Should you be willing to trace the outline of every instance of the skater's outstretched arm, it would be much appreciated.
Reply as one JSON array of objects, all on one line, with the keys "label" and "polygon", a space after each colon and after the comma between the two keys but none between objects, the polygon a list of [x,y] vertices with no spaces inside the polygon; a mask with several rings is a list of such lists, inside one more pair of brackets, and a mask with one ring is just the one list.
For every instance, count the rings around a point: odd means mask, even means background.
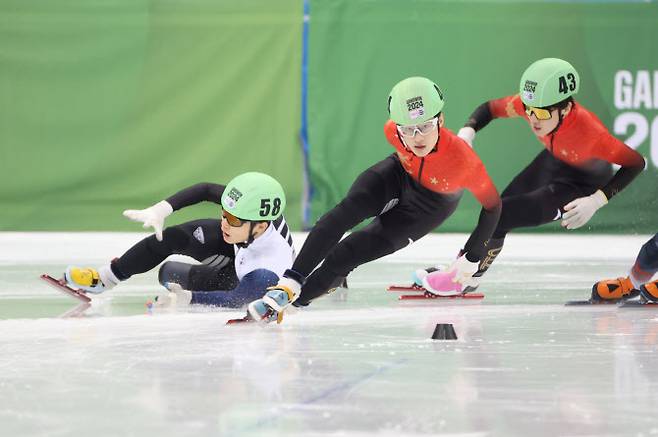
[{"label": "skater's outstretched arm", "polygon": [[598,137],[595,148],[592,152],[592,157],[622,166],[605,186],[588,196],[578,198],[564,206],[565,213],[561,225],[568,229],[576,229],[586,224],[598,209],[606,205],[612,197],[621,191],[641,173],[645,166],[644,157],[608,132],[605,132]]},{"label": "skater's outstretched arm", "polygon": [[172,206],[174,211],[205,201],[221,204],[221,197],[225,189],[224,185],[209,183],[199,183],[179,191],[165,200]]},{"label": "skater's outstretched arm", "polygon": [[621,167],[612,178],[601,190],[606,196],[608,200],[621,191],[645,168],[645,160],[642,155],[618,139],[608,132],[600,136],[594,155],[594,156],[612,163],[620,165]]},{"label": "skater's outstretched arm", "polygon": [[153,227],[157,240],[162,242],[162,231],[164,227],[164,221],[172,212],[203,201],[209,201],[214,203],[221,204],[221,197],[225,189],[224,185],[209,183],[200,183],[184,189],[171,196],[165,200],[161,201],[150,207],[142,210],[124,210],[123,215],[131,220],[143,223],[143,228]]},{"label": "skater's outstretched arm", "polygon": [[469,117],[463,128],[459,129],[458,136],[466,141],[471,147],[476,133],[488,125],[494,118],[505,118],[522,116],[523,112],[523,105],[518,94],[497,99],[487,101],[478,106]]},{"label": "skater's outstretched arm", "polygon": [[473,112],[463,127],[470,127],[476,132],[487,126],[493,119],[493,115],[489,106],[489,101],[487,101],[478,106]]},{"label": "skater's outstretched arm", "polygon": [[458,269],[455,279],[465,285],[467,285],[468,280],[478,269],[479,262],[483,259],[486,253],[486,244],[492,236],[497,226],[502,210],[502,202],[495,186],[486,171],[484,165],[480,163],[477,169],[472,174],[467,189],[472,192],[482,206],[480,216],[476,227],[471,234],[462,251],[462,255],[450,269]]}]

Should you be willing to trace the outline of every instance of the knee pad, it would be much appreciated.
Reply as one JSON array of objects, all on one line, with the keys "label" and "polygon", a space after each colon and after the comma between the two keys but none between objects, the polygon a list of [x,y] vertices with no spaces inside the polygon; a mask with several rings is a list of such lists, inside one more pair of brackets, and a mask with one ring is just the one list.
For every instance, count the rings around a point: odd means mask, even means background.
[{"label": "knee pad", "polygon": [[173,261],[168,261],[163,263],[159,270],[158,279],[161,284],[166,287],[168,283],[175,283],[180,285],[184,289],[188,289],[190,280],[190,272],[193,266],[185,263]]}]

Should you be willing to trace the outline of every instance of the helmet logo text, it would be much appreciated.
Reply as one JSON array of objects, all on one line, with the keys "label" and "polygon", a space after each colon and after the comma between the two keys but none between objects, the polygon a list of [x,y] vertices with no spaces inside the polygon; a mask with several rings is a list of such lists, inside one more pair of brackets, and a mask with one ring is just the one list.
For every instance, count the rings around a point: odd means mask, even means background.
[{"label": "helmet logo text", "polygon": [[227,198],[225,199],[225,203],[231,208],[235,207],[236,202],[241,198],[243,194],[238,190],[234,187],[233,187],[227,195]]},{"label": "helmet logo text", "polygon": [[537,82],[526,80],[524,87],[523,93],[526,100],[531,101],[533,101],[535,97],[535,93],[537,84]]},{"label": "helmet logo text", "polygon": [[411,120],[421,117],[425,114],[424,104],[421,96],[417,96],[410,99],[406,100],[407,109]]}]

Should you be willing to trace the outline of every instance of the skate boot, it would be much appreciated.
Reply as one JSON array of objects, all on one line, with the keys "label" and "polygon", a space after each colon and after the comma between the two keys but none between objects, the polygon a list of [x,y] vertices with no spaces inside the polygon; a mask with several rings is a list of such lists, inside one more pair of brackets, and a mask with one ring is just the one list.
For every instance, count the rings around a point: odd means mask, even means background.
[{"label": "skate boot", "polygon": [[422,285],[426,290],[432,294],[445,297],[462,294],[462,284],[453,281],[457,271],[444,272],[442,271],[435,271],[425,276],[422,280]]},{"label": "skate boot", "polygon": [[279,285],[268,289],[267,293],[262,298],[252,302],[248,306],[248,313],[250,317],[257,321],[268,323],[276,320],[278,324],[282,322],[284,310],[291,304],[295,297],[292,291],[287,287]]},{"label": "skate boot", "polygon": [[276,321],[280,324],[283,318],[282,314],[274,310],[266,304],[264,302],[262,298],[257,300],[250,303],[247,309],[249,318],[259,322],[268,323]]},{"label": "skate boot", "polygon": [[482,277],[488,270],[491,266],[502,250],[504,243],[504,237],[500,238],[492,238],[486,242],[487,250],[485,257],[480,261],[478,269],[471,278],[470,284],[466,285],[462,291],[463,294],[475,292],[480,285],[480,281]]},{"label": "skate boot", "polygon": [[639,291],[642,301],[646,303],[658,304],[658,280],[654,280],[656,281],[646,283],[641,286]]},{"label": "skate boot", "polygon": [[592,290],[591,300],[595,302],[606,301],[615,302],[636,297],[640,294],[640,291],[636,289],[628,276],[624,278],[622,278],[603,280],[598,282],[593,285]]},{"label": "skate boot", "polygon": [[471,293],[477,290],[480,284],[479,283],[481,279],[481,275],[480,277],[476,272],[476,274],[472,276],[470,285],[465,286],[463,290],[462,291],[463,294]]},{"label": "skate boot", "polygon": [[92,268],[86,268],[74,266],[68,266],[65,272],[64,277],[69,286],[83,290],[87,292],[98,294],[112,288],[120,282],[111,270],[110,265],[101,267],[97,270]]},{"label": "skate boot", "polygon": [[427,267],[429,268],[421,269],[417,269],[412,275],[412,279],[416,285],[423,287],[423,279],[429,274],[440,270],[436,267]]}]

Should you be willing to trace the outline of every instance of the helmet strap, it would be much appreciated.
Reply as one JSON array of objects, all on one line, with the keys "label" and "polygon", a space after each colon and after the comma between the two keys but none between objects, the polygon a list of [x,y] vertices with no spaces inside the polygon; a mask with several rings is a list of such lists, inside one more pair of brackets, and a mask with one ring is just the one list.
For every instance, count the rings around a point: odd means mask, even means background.
[{"label": "helmet strap", "polygon": [[563,119],[562,110],[558,110],[558,123],[554,129],[548,135],[556,133],[563,121]]},{"label": "helmet strap", "polygon": [[[556,133],[562,124],[564,119],[563,111],[568,107],[568,105],[560,109],[558,109],[558,123],[554,129],[548,134],[550,135]],[[573,110],[573,102],[571,102],[571,110]]]},{"label": "helmet strap", "polygon": [[[254,242],[255,238],[255,233],[254,229],[255,225],[258,222],[250,221],[249,222],[249,235],[248,239],[244,242],[240,243],[236,243],[237,246],[241,248],[245,248],[247,247]],[[269,228],[269,222],[266,222],[268,226]]]},{"label": "helmet strap", "polygon": [[240,243],[236,243],[237,246],[241,248],[246,248],[251,244],[253,243],[254,239],[254,223],[255,222],[251,221],[249,222],[249,226],[248,239],[244,242]]}]

